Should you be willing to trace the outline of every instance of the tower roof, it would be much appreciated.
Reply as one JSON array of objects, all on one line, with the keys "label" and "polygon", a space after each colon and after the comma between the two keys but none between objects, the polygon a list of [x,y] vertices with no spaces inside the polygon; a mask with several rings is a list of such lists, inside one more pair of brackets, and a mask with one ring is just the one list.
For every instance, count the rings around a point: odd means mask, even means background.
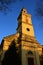
[{"label": "tower roof", "polygon": [[20,13],[17,19],[17,21],[20,17],[21,19],[21,14],[23,13],[27,13],[27,12],[26,8],[22,8]]},{"label": "tower roof", "polygon": [[24,7],[23,9],[22,7],[21,12],[27,13],[27,11]]}]

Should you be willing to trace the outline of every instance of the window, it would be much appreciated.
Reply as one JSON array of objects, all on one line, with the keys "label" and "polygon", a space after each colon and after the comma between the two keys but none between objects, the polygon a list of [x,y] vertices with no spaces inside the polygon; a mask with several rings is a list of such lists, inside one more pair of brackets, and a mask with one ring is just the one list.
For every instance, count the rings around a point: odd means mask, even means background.
[{"label": "window", "polygon": [[34,59],[33,52],[32,51],[28,51],[28,58],[27,56],[28,61],[28,65],[34,65]]},{"label": "window", "polygon": [[33,55],[32,51],[30,51],[29,50],[28,55]]},{"label": "window", "polygon": [[30,31],[29,27],[28,29],[27,27],[27,31]]},{"label": "window", "polygon": [[28,57],[28,65],[34,65],[34,58]]}]

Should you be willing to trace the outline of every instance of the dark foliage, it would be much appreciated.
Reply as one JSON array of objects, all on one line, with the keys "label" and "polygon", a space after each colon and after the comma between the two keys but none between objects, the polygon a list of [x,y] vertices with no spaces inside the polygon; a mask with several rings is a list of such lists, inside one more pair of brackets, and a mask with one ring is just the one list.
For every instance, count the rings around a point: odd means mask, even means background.
[{"label": "dark foliage", "polygon": [[9,5],[11,5],[11,4],[16,2],[17,1],[22,1],[20,0],[0,0],[0,11],[5,11],[9,10]]},{"label": "dark foliage", "polygon": [[9,9],[9,5],[15,1],[16,0],[0,0],[0,11],[4,10]]},{"label": "dark foliage", "polygon": [[36,9],[37,13],[39,16],[43,16],[43,0],[38,0]]},{"label": "dark foliage", "polygon": [[43,65],[43,53],[40,57],[40,65]]},{"label": "dark foliage", "polygon": [[16,52],[17,50],[15,46],[15,42],[13,41],[9,48],[6,52],[4,58],[2,62],[2,65],[20,65],[20,61],[19,54]]}]

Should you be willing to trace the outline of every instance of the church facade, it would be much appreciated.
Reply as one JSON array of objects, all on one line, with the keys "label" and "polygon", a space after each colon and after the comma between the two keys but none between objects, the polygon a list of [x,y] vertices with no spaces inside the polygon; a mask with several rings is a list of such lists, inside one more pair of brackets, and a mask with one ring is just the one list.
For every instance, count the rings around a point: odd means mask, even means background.
[{"label": "church facade", "polygon": [[[28,14],[27,11],[25,8],[22,9],[18,17],[17,21],[18,20],[18,27],[17,27],[17,33],[16,34],[10,35],[3,38],[1,45],[2,46],[1,63],[3,65],[4,64],[4,65],[8,65],[7,63],[11,63],[12,62],[13,63],[13,60],[16,65],[43,65],[43,46],[38,43],[35,37],[35,35],[34,35],[34,29],[33,29],[32,20],[31,20],[31,14]],[[11,54],[15,55],[14,59],[10,58],[8,62],[6,62],[6,60],[4,61],[4,58],[6,59],[7,56],[7,60],[9,57],[12,57],[12,55]],[[10,60],[12,60],[11,62]],[[11,64],[8,64],[11,65]],[[11,51],[11,50],[13,50]],[[10,55],[8,56],[8,55]],[[16,59],[14,60],[14,59]],[[14,52],[14,53],[13,53]],[[6,54],[7,54],[7,55]],[[4,63],[5,63],[5,64]],[[16,63],[17,63],[17,64]],[[12,65],[13,65],[13,64]]]}]

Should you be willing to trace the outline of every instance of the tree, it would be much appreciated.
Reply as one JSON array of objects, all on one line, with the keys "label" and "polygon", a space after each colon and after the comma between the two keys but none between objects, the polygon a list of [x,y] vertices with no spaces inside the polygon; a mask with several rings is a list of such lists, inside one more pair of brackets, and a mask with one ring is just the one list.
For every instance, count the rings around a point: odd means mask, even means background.
[{"label": "tree", "polygon": [[12,44],[10,45],[8,50],[6,52],[4,57],[2,61],[2,65],[15,65],[16,63],[16,55],[17,57],[16,51],[15,42],[14,41],[10,43]]},{"label": "tree", "polygon": [[43,16],[43,0],[38,0],[37,4],[37,8],[36,9],[37,13],[39,16]]},{"label": "tree", "polygon": [[12,41],[10,46],[9,47],[9,48],[6,52],[2,61],[2,65],[21,65],[20,62],[19,52],[18,54],[17,51],[16,42],[14,41]]},{"label": "tree", "polygon": [[4,11],[9,10],[9,5],[11,5],[11,4],[16,2],[17,1],[22,1],[20,0],[0,0],[0,11]]}]

